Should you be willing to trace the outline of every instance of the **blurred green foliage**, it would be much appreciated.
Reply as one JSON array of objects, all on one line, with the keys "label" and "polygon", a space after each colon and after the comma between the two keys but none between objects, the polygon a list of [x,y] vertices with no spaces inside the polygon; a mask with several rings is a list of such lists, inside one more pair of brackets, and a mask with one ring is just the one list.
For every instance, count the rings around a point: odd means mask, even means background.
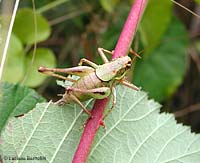
[{"label": "blurred green foliage", "polygon": [[[25,85],[32,87],[35,87],[39,85],[43,82],[46,77],[47,76],[43,75],[37,71],[38,67],[42,65],[44,65],[48,67],[54,67],[55,65],[55,60],[56,60],[54,55],[50,49],[44,48],[37,48],[37,50],[35,54],[34,53],[34,51],[31,51],[27,56],[25,62],[25,67],[29,67],[29,65],[32,65],[30,71],[29,69],[29,73],[27,75],[27,79],[25,81]],[[33,53],[35,55],[33,62],[32,64]]]},{"label": "blurred green foliage", "polygon": [[198,40],[195,42],[195,46],[197,50],[199,53],[197,54],[200,54],[200,40]]},{"label": "blurred green foliage", "polygon": [[4,70],[3,76],[3,80],[5,81],[9,81],[15,83],[16,83],[21,80],[22,76],[23,78],[24,70],[24,66],[23,68],[24,60],[25,56],[23,46],[19,38],[14,34],[12,34],[11,37],[9,46],[7,54],[8,57],[7,57]]},{"label": "blurred green foliage", "polygon": [[34,44],[45,40],[49,37],[50,33],[50,27],[46,18],[39,14],[34,12],[31,8],[23,8],[18,10],[13,28],[13,32],[11,36],[6,62],[3,75],[3,81],[8,81],[14,83],[22,82],[24,84],[31,87],[35,87],[39,85],[44,81],[45,77],[38,73],[37,74],[37,69],[40,64],[51,67],[55,67],[56,63],[56,60],[53,53],[51,49],[43,49],[39,48],[34,51]]},{"label": "blurred green foliage", "polygon": [[198,3],[200,3],[200,0],[194,0]]},{"label": "blurred green foliage", "polygon": [[[173,5],[170,1],[150,0],[144,14],[138,29],[140,35],[141,41],[144,47],[148,47],[148,48],[143,56],[149,54],[150,51],[156,48],[165,32],[168,27],[171,20],[172,14]],[[162,7],[165,6],[164,8]]]},{"label": "blurred green foliage", "polygon": [[[36,42],[44,41],[45,40],[49,37],[50,33],[50,27],[47,20],[41,15],[37,13],[34,13],[32,9],[28,8],[24,8],[19,10],[16,16],[15,23],[13,29],[13,31],[18,37],[22,42],[24,44],[33,44]],[[34,20],[34,15],[36,20],[35,22]]]},{"label": "blurred green foliage", "polygon": [[101,6],[108,12],[113,12],[115,7],[119,2],[119,0],[100,0]]},{"label": "blurred green foliage", "polygon": [[[161,42],[154,48],[152,52],[148,53],[148,56],[143,58],[143,59],[138,61],[135,67],[134,76],[134,80],[135,84],[140,86],[144,89],[149,92],[149,96],[159,101],[163,101],[166,98],[171,96],[176,90],[178,86],[182,83],[184,75],[186,71],[187,61],[187,52],[186,52],[188,45],[188,40],[186,31],[182,24],[178,20],[174,18],[169,25],[167,30],[163,36]],[[181,39],[172,39],[175,35],[181,37]]]}]

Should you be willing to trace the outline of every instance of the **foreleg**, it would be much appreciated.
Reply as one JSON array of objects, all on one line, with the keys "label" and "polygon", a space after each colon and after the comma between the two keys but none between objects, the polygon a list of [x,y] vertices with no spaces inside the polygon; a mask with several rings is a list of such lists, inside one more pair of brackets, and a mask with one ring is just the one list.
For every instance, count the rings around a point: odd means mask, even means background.
[{"label": "foreleg", "polygon": [[87,59],[83,58],[84,59],[81,59],[78,65],[81,66],[82,66],[83,63],[85,63],[92,67],[96,69],[98,66],[98,65],[91,61]]}]

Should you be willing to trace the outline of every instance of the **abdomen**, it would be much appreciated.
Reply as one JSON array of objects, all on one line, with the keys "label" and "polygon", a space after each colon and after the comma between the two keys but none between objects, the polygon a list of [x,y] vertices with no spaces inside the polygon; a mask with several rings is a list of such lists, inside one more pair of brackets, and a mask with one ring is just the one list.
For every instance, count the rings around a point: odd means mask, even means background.
[{"label": "abdomen", "polygon": [[[80,78],[77,82],[72,85],[74,88],[78,88],[82,90],[88,90],[104,86],[106,84],[99,79],[97,77],[95,73],[96,72],[91,72],[93,73],[90,73],[86,76]],[[85,93],[73,92],[73,96],[74,95],[81,101],[85,101],[91,99],[89,98],[93,98],[87,93]]]}]

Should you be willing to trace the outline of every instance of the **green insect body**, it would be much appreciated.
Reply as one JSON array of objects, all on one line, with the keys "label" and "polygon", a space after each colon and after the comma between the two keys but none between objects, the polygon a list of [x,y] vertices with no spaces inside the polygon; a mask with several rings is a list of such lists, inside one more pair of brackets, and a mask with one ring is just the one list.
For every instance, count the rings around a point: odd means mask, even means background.
[{"label": "green insect body", "polygon": [[93,91],[85,93],[85,92],[74,91],[71,89],[70,91],[70,87],[66,88],[66,92],[63,96],[63,97],[60,101],[60,102],[69,103],[73,101],[74,100],[69,97],[72,95],[73,95],[79,99],[81,101],[85,101],[90,99],[91,98],[102,99],[110,95],[110,91],[105,89],[104,87],[108,86],[109,83],[108,82],[104,82],[99,79],[96,75],[96,72],[94,68],[93,72],[90,72],[86,75],[80,77],[76,82],[72,84],[72,87],[75,88],[83,90],[89,90],[102,87],[104,88],[103,89],[99,89],[99,91],[97,90],[93,92]]},{"label": "green insect body", "polygon": [[121,57],[116,59],[112,61],[99,66],[98,67],[96,70],[96,74],[99,79],[103,81],[110,81],[115,79],[116,78],[122,78],[125,74],[127,70],[131,67],[131,62],[132,62],[130,57],[128,56],[123,56],[125,57]]},{"label": "green insect body", "polygon": [[[106,97],[110,96],[111,92],[114,93],[114,85],[118,82],[128,86],[134,89],[138,88],[125,80],[124,77],[127,71],[131,67],[132,59],[128,56],[123,56],[109,62],[103,52],[104,51],[109,52],[99,47],[99,53],[105,63],[102,65],[98,65],[86,59],[81,59],[79,66],[70,68],[63,69],[49,68],[41,67],[37,70],[40,72],[54,76],[63,79],[73,82],[71,86],[67,86],[65,93],[60,100],[55,103],[61,105],[68,103],[75,102],[80,105],[85,112],[90,116],[91,114],[84,106],[81,102],[88,100],[92,98],[99,99],[103,99]],[[79,80],[74,80],[55,73],[67,73],[67,74],[79,76]],[[113,107],[117,97],[113,97]],[[82,66],[83,62],[90,66]]]}]

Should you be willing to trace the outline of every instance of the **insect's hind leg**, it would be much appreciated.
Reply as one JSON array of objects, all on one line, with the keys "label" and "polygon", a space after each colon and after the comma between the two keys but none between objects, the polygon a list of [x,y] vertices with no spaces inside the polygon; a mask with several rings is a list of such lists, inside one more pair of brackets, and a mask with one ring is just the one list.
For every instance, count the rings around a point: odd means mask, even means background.
[{"label": "insect's hind leg", "polygon": [[[78,98],[72,94],[67,94],[69,95],[68,98],[69,98],[80,106],[86,114],[88,114],[89,117],[91,117],[91,115],[90,111],[88,111],[86,107],[82,104]],[[54,103],[55,104],[59,106],[62,106],[67,103],[63,98]]]},{"label": "insect's hind leg", "polygon": [[52,68],[42,67],[42,66],[38,68],[38,71],[45,74],[57,77],[64,79],[68,80],[66,79],[68,78],[58,74],[56,73],[62,73],[72,75],[81,76],[79,77],[84,76],[91,72],[94,72],[94,68],[87,66],[79,66],[68,68]]},{"label": "insect's hind leg", "polygon": [[89,117],[92,117],[91,113],[89,113],[91,112],[86,109],[88,108],[85,108],[85,107],[80,101],[77,97],[71,94],[70,96],[74,102],[75,102],[82,108],[84,112],[88,114]]},{"label": "insect's hind leg", "polygon": [[49,68],[43,67],[39,67],[38,70],[38,72],[40,72],[44,74],[48,75],[61,79],[66,80],[71,82],[75,82],[77,81],[68,77],[66,77],[62,75],[57,74],[55,73],[57,69],[55,68],[56,69],[52,68],[51,69]]}]

